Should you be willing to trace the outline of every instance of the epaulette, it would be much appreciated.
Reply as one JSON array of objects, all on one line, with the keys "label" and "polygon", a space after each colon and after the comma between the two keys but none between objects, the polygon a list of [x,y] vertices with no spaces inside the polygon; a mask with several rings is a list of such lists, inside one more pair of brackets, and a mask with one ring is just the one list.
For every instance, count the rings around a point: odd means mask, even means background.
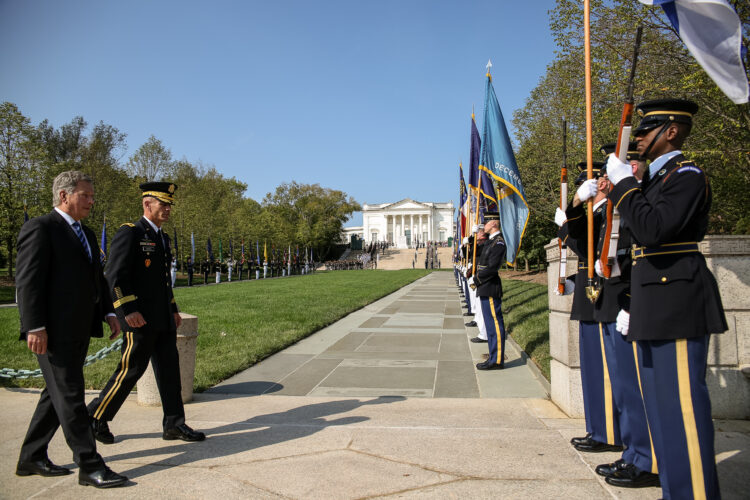
[{"label": "epaulette", "polygon": [[135,224],[133,223],[128,222],[121,224],[120,228],[121,227],[127,226],[130,227],[135,227]]}]

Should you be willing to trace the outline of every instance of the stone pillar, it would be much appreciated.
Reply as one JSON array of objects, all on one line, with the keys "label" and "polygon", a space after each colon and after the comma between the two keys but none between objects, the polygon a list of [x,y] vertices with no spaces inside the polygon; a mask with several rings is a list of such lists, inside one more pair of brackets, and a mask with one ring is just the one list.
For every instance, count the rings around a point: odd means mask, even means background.
[{"label": "stone pillar", "polygon": [[[196,357],[196,348],[198,332],[198,317],[190,314],[180,313],[183,322],[178,329],[176,341],[179,357],[181,388],[182,402],[186,403],[192,400],[193,396],[194,376]],[[161,401],[152,366],[149,361],[149,366],[137,383],[137,403],[144,406],[161,406]]]},{"label": "stone pillar", "polygon": [[[709,347],[707,381],[711,398],[713,418],[740,419],[750,419],[750,278],[750,236],[735,236],[713,235],[700,242],[700,250],[706,258],[707,264],[717,280],[729,328],[725,333],[711,336]],[[573,296],[562,297],[555,294],[560,253],[555,239],[545,246],[548,265],[548,283],[551,390],[551,399],[571,417],[583,417],[578,336],[578,322],[568,320]],[[577,264],[577,257],[568,250],[567,276],[574,274]]]}]

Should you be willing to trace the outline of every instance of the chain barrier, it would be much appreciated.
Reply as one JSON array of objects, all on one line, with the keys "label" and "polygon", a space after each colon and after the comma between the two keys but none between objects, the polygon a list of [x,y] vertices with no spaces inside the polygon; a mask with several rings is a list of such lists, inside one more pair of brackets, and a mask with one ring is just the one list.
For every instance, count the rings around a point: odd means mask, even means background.
[{"label": "chain barrier", "polygon": [[[15,370],[8,368],[0,369],[0,378],[9,379],[22,379],[40,377],[42,376],[41,369],[31,370]],[[91,355],[86,357],[83,366],[87,366],[92,364],[95,362],[104,358],[112,352],[116,350],[119,350],[123,342],[122,338],[120,338],[108,346],[103,348]]]}]

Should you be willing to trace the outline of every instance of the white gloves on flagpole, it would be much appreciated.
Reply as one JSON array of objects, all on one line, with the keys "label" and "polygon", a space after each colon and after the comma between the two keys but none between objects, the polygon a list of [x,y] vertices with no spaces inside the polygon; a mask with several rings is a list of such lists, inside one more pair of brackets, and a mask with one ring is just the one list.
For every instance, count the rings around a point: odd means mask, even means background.
[{"label": "white gloves on flagpole", "polygon": [[554,220],[556,224],[560,227],[562,227],[567,219],[566,216],[565,212],[558,207],[556,210]]},{"label": "white gloves on flagpole", "polygon": [[627,177],[633,177],[632,166],[628,163],[623,163],[613,153],[609,155],[606,166],[607,175],[609,180],[615,185]]},{"label": "white gloves on flagpole", "polygon": [[582,185],[578,188],[577,193],[578,197],[581,202],[586,202],[587,200],[596,196],[598,190],[597,185],[597,179],[589,179],[584,181]]}]

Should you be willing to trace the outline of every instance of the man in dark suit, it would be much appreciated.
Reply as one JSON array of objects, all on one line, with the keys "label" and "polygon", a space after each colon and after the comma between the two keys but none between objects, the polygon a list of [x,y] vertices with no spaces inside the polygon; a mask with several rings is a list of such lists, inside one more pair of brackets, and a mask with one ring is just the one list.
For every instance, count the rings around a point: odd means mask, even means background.
[{"label": "man in dark suit", "polygon": [[205,435],[186,426],[181,390],[179,359],[176,344],[176,331],[181,321],[170,283],[169,264],[172,260],[169,237],[160,227],[169,219],[176,185],[166,182],[141,183],[143,217],[135,223],[126,223],[121,226],[112,241],[106,276],[117,316],[125,335],[120,363],[101,393],[88,406],[95,438],[105,444],[113,443],[114,439],[107,422],[112,420],[135,384],[152,361],[164,413],[163,424],[163,440],[203,441]]},{"label": "man in dark suit", "polygon": [[93,232],[78,222],[88,215],[94,202],[92,179],[80,172],[69,171],[58,174],[53,183],[53,211],[47,215],[32,219],[23,225],[18,238],[17,295],[22,338],[36,355],[46,384],[40,398],[22,446],[16,471],[17,475],[61,476],[71,473],[68,469],[52,464],[47,455],[48,444],[60,425],[79,467],[79,484],[102,488],[122,485],[128,478],[110,471],[97,451],[85,406],[83,366],[91,337],[102,337],[102,321],[106,319],[115,338],[121,330],[115,318],[100,263],[97,239]]}]

